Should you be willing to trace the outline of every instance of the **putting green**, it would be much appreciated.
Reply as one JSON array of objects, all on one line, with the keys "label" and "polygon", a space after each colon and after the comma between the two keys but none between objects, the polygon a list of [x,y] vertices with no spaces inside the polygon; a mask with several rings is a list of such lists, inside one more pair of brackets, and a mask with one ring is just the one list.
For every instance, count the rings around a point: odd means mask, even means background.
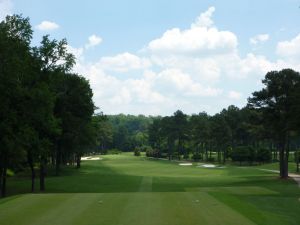
[{"label": "putting green", "polygon": [[[128,154],[124,154],[116,156],[106,156],[100,161],[85,161],[80,170],[66,169],[64,174],[59,177],[48,177],[47,182],[47,194],[28,194],[12,196],[0,201],[0,225],[81,225],[85,224],[95,225],[99,224],[108,225],[196,225],[200,224],[241,225],[256,224],[269,225],[300,224],[300,190],[293,180],[283,181],[276,178],[276,174],[272,174],[252,168],[243,169],[229,166],[222,169],[200,168],[195,165],[187,167],[180,166],[176,163],[134,157]],[[9,179],[9,189],[21,192],[29,188],[28,179]]]}]

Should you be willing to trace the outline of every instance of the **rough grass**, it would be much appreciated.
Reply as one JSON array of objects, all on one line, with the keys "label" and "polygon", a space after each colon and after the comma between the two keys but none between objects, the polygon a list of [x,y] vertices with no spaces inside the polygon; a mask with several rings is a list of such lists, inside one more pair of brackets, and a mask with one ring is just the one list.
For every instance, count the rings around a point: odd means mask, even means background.
[{"label": "rough grass", "polygon": [[[80,170],[69,168],[59,177],[48,177],[46,182],[47,194],[29,194],[17,195],[0,200],[0,225],[33,225],[37,224],[74,225],[88,224],[95,225],[99,224],[112,225],[168,225],[194,225],[203,224],[242,225],[252,224],[271,225],[300,224],[300,190],[293,180],[281,180],[277,178],[277,174],[261,171],[255,168],[242,168],[231,166],[222,169],[214,168],[199,168],[195,165],[188,167],[179,166],[178,163],[172,163],[165,161],[151,160],[141,157],[134,157],[129,154],[104,156],[102,161],[84,161]],[[10,178],[8,182],[10,194],[23,193],[27,192],[30,186],[30,181],[24,178],[20,179]]]}]

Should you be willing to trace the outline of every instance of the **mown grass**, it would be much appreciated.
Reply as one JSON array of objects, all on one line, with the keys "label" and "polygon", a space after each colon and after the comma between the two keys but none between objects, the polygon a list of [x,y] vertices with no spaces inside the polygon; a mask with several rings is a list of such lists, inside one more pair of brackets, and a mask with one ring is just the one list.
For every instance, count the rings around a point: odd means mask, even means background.
[{"label": "mown grass", "polygon": [[[228,166],[224,168],[215,168],[211,169],[198,167],[196,163],[192,166],[179,166],[178,163],[156,160],[152,160],[142,157],[135,157],[131,154],[105,155],[103,160],[83,162],[81,170],[66,168],[60,177],[48,177],[46,182],[47,194],[26,194],[9,197],[0,201],[0,224],[20,225],[49,224],[77,224],[134,225],[147,224],[151,225],[220,224],[224,225],[229,224],[245,225],[250,224],[273,225],[300,224],[300,190],[293,180],[279,180],[276,174],[259,170],[253,167],[246,167]],[[30,180],[26,178],[9,178],[8,183],[9,194],[26,193],[30,186]]]}]

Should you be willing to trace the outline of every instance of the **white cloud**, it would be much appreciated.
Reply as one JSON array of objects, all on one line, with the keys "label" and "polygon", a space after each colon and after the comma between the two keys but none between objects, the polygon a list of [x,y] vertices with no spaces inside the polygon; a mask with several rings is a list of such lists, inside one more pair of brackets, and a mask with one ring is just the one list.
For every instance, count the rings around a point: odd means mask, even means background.
[{"label": "white cloud", "polygon": [[100,67],[106,70],[108,70],[120,72],[127,72],[130,70],[145,69],[151,66],[151,64],[150,60],[136,56],[136,55],[125,52],[126,53],[119,54],[115,56],[111,57],[102,57],[98,63]]},{"label": "white cloud", "polygon": [[260,43],[268,41],[270,37],[269,38],[269,34],[259,34],[251,38],[249,39],[251,40],[249,40],[251,44],[256,45]]},{"label": "white cloud", "polygon": [[282,57],[295,58],[296,56],[297,60],[299,60],[300,54],[300,33],[299,35],[292,39],[293,40],[287,41],[279,42],[277,46],[277,54]]},{"label": "white cloud", "polygon": [[242,95],[242,93],[235,91],[229,91],[228,96],[230,99],[238,100],[241,99]]},{"label": "white cloud", "polygon": [[73,54],[77,60],[81,60],[85,59],[83,57],[84,52],[84,48],[80,47],[81,48],[76,48],[69,45],[67,47],[68,52]]},{"label": "white cloud", "polygon": [[165,32],[162,37],[152,41],[149,43],[147,48],[150,52],[154,53],[167,54],[190,54],[197,55],[201,56],[209,54],[222,54],[226,53],[231,52],[236,49],[237,45],[237,40],[236,36],[232,32],[226,31],[220,31],[215,28],[199,27],[193,27],[193,28],[186,30],[181,31],[180,29],[174,28]]},{"label": "white cloud", "polygon": [[156,107],[156,106],[161,104],[164,105],[168,103],[167,97],[157,91],[153,87],[154,83],[151,77],[157,75],[150,71],[146,71],[142,77],[138,79],[129,79],[122,80],[105,73],[98,63],[94,64],[85,64],[79,61],[74,71],[84,75],[89,80],[94,93],[94,100],[97,106],[100,106],[104,112],[114,114],[122,112],[128,112],[138,114],[160,114],[164,111]]},{"label": "white cloud", "polygon": [[43,21],[38,25],[36,26],[36,30],[37,29],[41,31],[49,31],[54,30],[59,28],[60,26],[54,22],[48,21]]},{"label": "white cloud", "polygon": [[94,34],[92,35],[88,38],[88,42],[85,47],[87,48],[85,49],[88,49],[95,46],[99,45],[102,41],[102,38]]},{"label": "white cloud", "polygon": [[161,72],[155,76],[154,81],[156,89],[157,87],[161,92],[165,92],[167,94],[172,93],[173,95],[184,96],[188,96],[209,97],[217,96],[222,92],[221,90],[216,88],[212,88],[209,86],[204,86],[200,83],[192,79],[190,75],[181,71],[177,69],[166,69]]},{"label": "white cloud", "polygon": [[211,27],[214,23],[211,17],[212,17],[212,16],[215,11],[215,7],[210,7],[207,11],[203,13],[196,19],[195,23],[193,23],[191,27],[193,28],[196,27]]},{"label": "white cloud", "polygon": [[12,13],[13,5],[12,1],[10,0],[0,0],[0,20],[1,22],[4,18],[5,19],[6,16],[11,14]]},{"label": "white cloud", "polygon": [[[94,102],[106,113],[111,114],[119,113],[148,114],[163,115],[170,114],[176,110],[181,109],[188,113],[195,113],[205,110],[211,114],[218,112],[223,108],[231,104],[245,106],[247,96],[262,86],[257,81],[262,79],[269,70],[279,70],[287,67],[296,69],[300,67],[299,61],[290,60],[291,56],[297,55],[300,35],[293,40],[279,43],[277,49],[277,53],[284,58],[273,61],[270,61],[266,56],[249,53],[244,56],[239,55],[238,42],[236,35],[232,32],[219,30],[214,24],[212,16],[215,9],[212,7],[200,15],[195,22],[187,29],[174,28],[167,31],[159,38],[149,42],[144,50],[137,53],[127,52],[108,57],[102,57],[95,63],[84,62],[84,53],[88,47],[71,49],[80,57],[75,70],[89,79],[94,92]],[[270,37],[264,35],[253,37],[253,44],[265,41]],[[239,92],[234,89],[242,85],[243,91]],[[231,90],[226,93],[222,90]]]},{"label": "white cloud", "polygon": [[185,30],[182,30],[178,28],[174,28],[166,31],[161,37],[152,41],[147,45],[146,50],[147,51],[154,54],[170,55],[176,54],[176,55],[180,54],[185,55],[189,54],[195,56],[204,56],[214,54],[226,54],[235,51],[237,47],[238,43],[237,38],[235,34],[229,31],[220,31],[216,28],[212,27],[213,23],[211,17],[216,8],[210,7],[207,11],[203,13],[197,18],[196,22],[192,24],[190,28]]}]

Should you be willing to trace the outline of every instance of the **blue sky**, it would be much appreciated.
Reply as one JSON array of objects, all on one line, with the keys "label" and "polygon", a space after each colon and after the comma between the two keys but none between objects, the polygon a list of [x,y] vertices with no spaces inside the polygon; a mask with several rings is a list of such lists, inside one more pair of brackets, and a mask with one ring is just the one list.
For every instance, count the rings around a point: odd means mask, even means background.
[{"label": "blue sky", "polygon": [[136,0],[120,1],[115,0],[105,1],[88,0],[84,1],[58,0],[47,1],[37,0],[0,0],[0,20],[7,14],[18,13],[30,17],[34,32],[33,44],[37,45],[43,35],[48,34],[53,38],[60,39],[66,37],[69,43],[69,48],[77,57],[77,65],[73,70],[89,79],[94,92],[94,102],[104,113],[111,114],[121,113],[136,114],[168,115],[179,109],[189,114],[204,111],[213,114],[232,104],[242,107],[252,92],[261,88],[260,81],[267,71],[289,67],[300,71],[300,0],[251,0],[203,1],[189,0],[181,1],[177,0],[169,1],[164,0],[140,1]]}]

